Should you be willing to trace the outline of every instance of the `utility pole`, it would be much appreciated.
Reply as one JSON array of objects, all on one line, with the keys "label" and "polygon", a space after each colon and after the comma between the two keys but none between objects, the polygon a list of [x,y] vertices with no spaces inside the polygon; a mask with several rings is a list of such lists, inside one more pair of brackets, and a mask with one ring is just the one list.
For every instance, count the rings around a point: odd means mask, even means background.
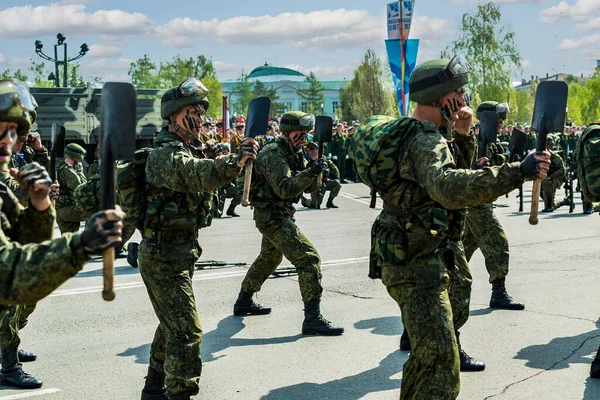
[{"label": "utility pole", "polygon": [[[55,64],[55,71],[49,75],[48,80],[54,80],[56,87],[61,87],[60,80],[59,66],[63,65],[63,87],[67,87],[68,81],[68,63],[79,59],[86,55],[89,50],[88,46],[84,43],[80,46],[80,50],[78,55],[72,58],[68,58],[67,51],[66,37],[59,33],[57,35],[57,44],[54,45],[54,59],[42,52],[43,45],[40,40],[35,40],[35,52],[42,58]],[[63,61],[59,60],[58,49],[61,45],[63,48]]]}]

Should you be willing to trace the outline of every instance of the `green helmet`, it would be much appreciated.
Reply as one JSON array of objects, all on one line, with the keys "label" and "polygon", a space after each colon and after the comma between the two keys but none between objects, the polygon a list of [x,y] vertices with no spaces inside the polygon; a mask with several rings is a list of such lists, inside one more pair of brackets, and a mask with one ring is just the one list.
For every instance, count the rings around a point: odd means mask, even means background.
[{"label": "green helmet", "polygon": [[477,109],[476,114],[477,119],[480,119],[480,113],[486,111],[493,111],[497,113],[500,119],[505,120],[507,117],[507,115],[510,110],[508,104],[505,102],[502,103],[494,101],[486,101],[481,103]]},{"label": "green helmet", "polygon": [[177,87],[169,90],[164,93],[161,99],[161,115],[162,119],[166,120],[173,114],[184,107],[195,104],[201,104],[205,109],[207,111],[209,107],[208,90],[197,78],[189,78]]},{"label": "green helmet", "polygon": [[314,123],[313,116],[309,114],[299,111],[288,111],[281,117],[280,126],[280,131],[285,133],[286,132],[290,132],[298,130],[306,131],[310,131],[314,127]]},{"label": "green helmet", "polygon": [[548,134],[547,137],[547,145],[549,145],[551,146],[555,144],[556,140],[556,139],[555,135],[551,134]]},{"label": "green helmet", "polygon": [[35,110],[33,99],[26,85],[22,82],[16,79],[0,80],[0,121],[14,122],[18,124],[18,128],[17,135],[24,141],[28,134],[32,123],[32,114]]},{"label": "green helmet", "polygon": [[469,82],[468,73],[471,68],[468,62],[461,56],[455,56],[452,60],[442,59],[425,62],[416,67],[410,77],[409,85],[410,91],[410,100],[422,105],[430,105],[444,96],[464,86]]},{"label": "green helmet", "polygon": [[86,153],[86,150],[81,146],[75,143],[71,143],[67,145],[66,144],[64,151],[65,154],[71,157],[76,159],[81,160],[85,157]]}]

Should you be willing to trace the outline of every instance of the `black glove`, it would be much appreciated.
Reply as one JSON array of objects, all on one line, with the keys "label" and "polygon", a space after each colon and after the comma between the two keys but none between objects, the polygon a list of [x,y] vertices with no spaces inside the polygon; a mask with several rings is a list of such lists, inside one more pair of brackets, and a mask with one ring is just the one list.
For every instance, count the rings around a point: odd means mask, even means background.
[{"label": "black glove", "polygon": [[239,150],[237,154],[237,166],[244,166],[249,159],[255,160],[258,152],[258,146],[257,142],[253,139],[245,139],[240,145]]},{"label": "black glove", "polygon": [[520,170],[522,177],[526,179],[531,180],[536,178],[541,169],[542,162],[533,156],[537,153],[532,151],[525,158],[520,164]]},{"label": "black glove", "polygon": [[28,190],[29,198],[42,200],[49,195],[52,183],[51,179],[46,169],[36,162],[34,162],[19,168],[17,180],[22,187]]},{"label": "black glove", "polygon": [[121,233],[123,214],[114,210],[107,210],[105,211],[100,211],[92,215],[87,223],[85,228],[81,235],[81,241],[87,254],[101,254],[104,250],[117,245],[121,242]]},{"label": "black glove", "polygon": [[326,166],[325,164],[325,160],[323,158],[319,158],[319,159],[313,161],[309,168],[309,169],[314,175],[318,175],[323,172]]}]

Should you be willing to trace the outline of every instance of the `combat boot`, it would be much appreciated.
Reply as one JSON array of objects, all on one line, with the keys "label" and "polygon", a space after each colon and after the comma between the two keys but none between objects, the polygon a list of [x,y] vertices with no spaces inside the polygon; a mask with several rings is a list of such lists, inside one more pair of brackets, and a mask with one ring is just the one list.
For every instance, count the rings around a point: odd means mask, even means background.
[{"label": "combat boot", "polygon": [[271,313],[271,308],[261,306],[261,305],[253,301],[252,297],[255,292],[248,292],[241,290],[239,294],[238,298],[234,306],[234,316],[257,315],[265,315]]},{"label": "combat boot", "polygon": [[406,329],[405,327],[401,336],[400,343],[400,350],[405,351],[410,351],[411,349],[411,345],[410,340]]},{"label": "combat boot", "polygon": [[165,377],[165,373],[162,371],[158,371],[148,366],[147,376],[145,378],[146,382],[142,391],[141,400],[169,400],[166,394]]},{"label": "combat boot", "polygon": [[11,345],[4,347],[0,347],[0,351],[2,360],[2,367],[0,371],[0,385],[11,386],[26,389],[33,389],[42,387],[43,382],[37,378],[23,371],[18,359],[18,345]]},{"label": "combat boot", "polygon": [[505,286],[505,278],[501,278],[503,279],[498,279],[492,282],[492,294],[489,305],[492,308],[504,309],[509,310],[524,310],[525,305],[516,301],[507,293]]},{"label": "combat boot", "polygon": [[329,198],[326,205],[327,208],[333,208],[335,209],[340,208],[333,203],[333,200],[330,196]]},{"label": "combat boot", "polygon": [[127,261],[129,265],[135,268],[138,268],[138,252],[139,244],[134,242],[129,242],[127,246]]},{"label": "combat boot", "polygon": [[477,372],[483,371],[485,368],[485,363],[481,361],[474,359],[467,354],[462,348],[459,338],[460,335],[459,332],[456,332],[457,343],[458,347],[460,362],[460,371],[464,371]]},{"label": "combat boot", "polygon": [[600,377],[600,349],[599,349],[594,360],[593,360],[591,364],[590,377],[595,379],[599,379]]},{"label": "combat boot", "polygon": [[236,217],[240,217],[240,215],[235,212],[236,205],[230,205],[226,213],[227,216]]},{"label": "combat boot", "polygon": [[172,396],[170,396],[169,395],[168,400],[189,400],[191,399],[191,395],[188,393],[183,393]]},{"label": "combat boot", "polygon": [[19,348],[18,353],[18,358],[19,362],[31,362],[36,361],[37,357],[37,355],[36,354],[31,352],[27,352]]},{"label": "combat boot", "polygon": [[342,335],[345,328],[334,325],[323,317],[320,311],[320,299],[308,302],[304,302],[304,310],[305,318],[302,327],[302,334],[310,334],[331,336]]}]

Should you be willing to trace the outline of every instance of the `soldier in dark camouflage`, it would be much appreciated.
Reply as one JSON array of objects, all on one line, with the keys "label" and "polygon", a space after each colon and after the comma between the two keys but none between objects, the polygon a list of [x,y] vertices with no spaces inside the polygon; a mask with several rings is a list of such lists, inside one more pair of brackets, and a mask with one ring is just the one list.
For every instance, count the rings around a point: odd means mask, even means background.
[{"label": "soldier in dark camouflage", "polygon": [[304,304],[305,318],[302,327],[302,334],[341,335],[345,329],[333,325],[322,316],[320,310],[320,302],[322,295],[320,260],[317,250],[295,223],[293,216],[295,212],[294,204],[299,201],[302,193],[311,193],[318,189],[318,177],[325,168],[325,160],[319,158],[316,148],[310,151],[311,162],[305,160],[303,150],[307,133],[313,126],[312,117],[305,113],[296,111],[288,111],[282,117],[280,125],[282,136],[276,139],[262,149],[254,164],[253,179],[250,196],[251,204],[254,208],[254,218],[256,226],[262,235],[260,254],[249,269],[242,283],[240,292],[234,307],[234,315],[262,315],[271,313],[271,308],[264,307],[252,300],[254,293],[260,291],[263,284],[281,263],[284,256],[294,265],[298,273],[300,290]]},{"label": "soldier in dark camouflage", "polygon": [[557,143],[556,135],[548,135],[547,140],[547,150],[550,150],[551,154],[551,163],[547,178],[542,181],[542,196],[545,207],[541,212],[552,212],[557,208],[563,205],[560,201],[556,202],[555,199],[556,190],[562,187],[566,179],[566,172],[565,165],[562,158],[558,154],[558,150],[552,149]]},{"label": "soldier in dark camouflage", "polygon": [[79,145],[74,143],[69,143],[65,148],[65,158],[57,164],[57,176],[60,187],[60,195],[56,202],[57,214],[57,223],[61,232],[75,232],[79,230],[80,222],[86,220],[90,214],[86,212],[79,211],[74,205],[73,193],[77,186],[87,181],[83,168],[82,162],[86,153],[85,149]]},{"label": "soldier in dark camouflage", "polygon": [[198,79],[190,78],[177,87],[165,92],[161,100],[161,116],[170,123],[155,137],[155,147],[148,156],[145,166],[145,176],[148,197],[141,242],[139,246],[139,269],[159,322],[150,351],[150,363],[145,385],[142,392],[142,399],[172,399],[185,400],[198,393],[202,365],[200,351],[202,332],[197,312],[192,283],[196,260],[200,257],[201,249],[198,243],[198,229],[206,224],[207,212],[205,194],[237,178],[246,161],[255,158],[258,145],[252,138],[242,141],[237,155],[220,156],[215,159],[197,158],[188,144],[199,137],[202,122],[209,105],[207,97],[208,91]]},{"label": "soldier in dark camouflage", "polygon": [[[529,155],[522,164],[514,163],[475,171],[468,169],[473,161],[475,138],[471,133],[472,113],[464,97],[470,67],[464,58],[456,57],[451,60],[435,60],[417,66],[410,78],[410,98],[417,104],[411,119],[387,122],[392,126],[406,130],[398,147],[386,149],[391,158],[385,160],[390,169],[397,171],[396,182],[378,190],[384,202],[384,208],[373,226],[372,264],[379,268],[381,278],[391,296],[400,306],[403,322],[410,336],[412,351],[404,367],[400,399],[447,400],[457,398],[459,391],[459,369],[481,370],[485,365],[469,357],[458,344],[457,330],[468,320],[471,278],[461,241],[464,224],[464,209],[486,202],[519,186],[525,179],[544,178],[548,167],[549,154]],[[350,155],[358,165],[361,159],[370,159],[368,155],[354,151],[357,143],[352,143]],[[369,128],[369,119],[353,137],[354,142],[360,141],[362,131]],[[448,127],[454,132],[454,140],[446,140]],[[377,169],[386,167],[377,158]]]},{"label": "soldier in dark camouflage", "polygon": [[[323,171],[322,187],[309,195],[311,196],[310,201],[303,196],[300,201],[304,207],[315,209],[319,209],[326,194],[329,190],[330,194],[326,204],[326,208],[340,208],[332,202],[338,195],[342,187],[340,180],[340,175],[339,171],[333,162],[328,157],[324,156],[325,164],[325,168]],[[316,144],[311,142],[307,144],[307,148],[318,148]],[[326,151],[328,145],[324,142],[324,154]]]},{"label": "soldier in dark camouflage", "polygon": [[[22,315],[29,313],[37,302],[78,272],[91,254],[98,254],[105,249],[116,245],[120,241],[122,213],[112,210],[96,214],[83,232],[74,234],[68,233],[57,239],[52,240],[55,214],[49,196],[52,181],[46,170],[37,163],[33,162],[10,172],[11,178],[28,193],[28,208],[21,206],[11,190],[4,184],[0,182],[0,316],[2,324],[0,331],[0,352],[2,363],[0,374],[0,384],[26,388],[37,388],[42,386],[42,381],[22,370],[20,361],[33,361],[36,356],[18,349],[20,341],[18,332],[26,322]],[[28,90],[24,84],[15,80],[0,81],[0,165],[6,165],[9,161],[17,135],[27,134],[31,123],[31,114],[34,110]]]}]

